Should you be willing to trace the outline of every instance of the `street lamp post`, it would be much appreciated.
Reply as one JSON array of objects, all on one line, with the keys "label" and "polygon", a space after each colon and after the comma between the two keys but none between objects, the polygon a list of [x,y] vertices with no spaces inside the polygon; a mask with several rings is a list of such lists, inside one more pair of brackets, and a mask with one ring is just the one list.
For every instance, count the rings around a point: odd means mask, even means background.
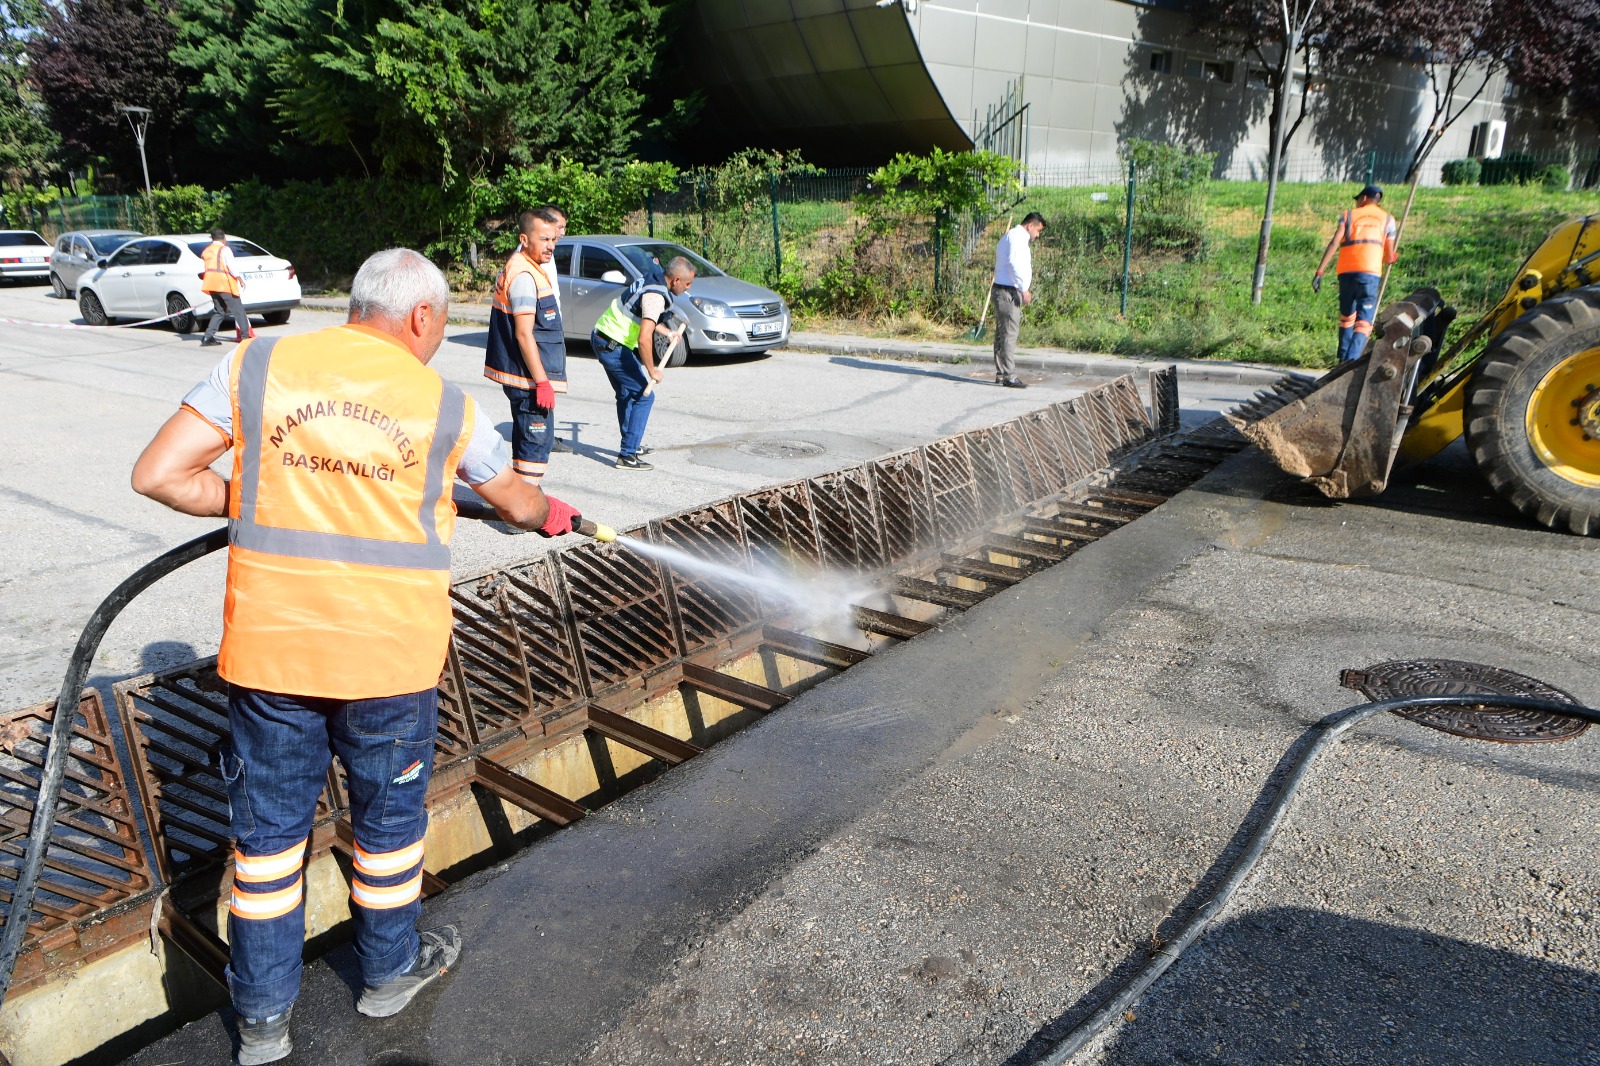
[{"label": "street lamp post", "polygon": [[148,204],[152,201],[153,197],[145,149],[145,132],[151,113],[151,108],[135,106],[121,106],[117,109],[126,116],[132,128],[139,149]]}]

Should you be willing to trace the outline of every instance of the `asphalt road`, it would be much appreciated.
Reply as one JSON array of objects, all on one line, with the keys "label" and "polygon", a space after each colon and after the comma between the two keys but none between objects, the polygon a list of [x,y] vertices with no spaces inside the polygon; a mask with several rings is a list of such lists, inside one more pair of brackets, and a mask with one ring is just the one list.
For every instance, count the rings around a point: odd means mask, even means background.
[{"label": "asphalt road", "polygon": [[[130,491],[127,477],[137,453],[227,348],[198,348],[199,335],[179,336],[166,327],[57,329],[0,321],[0,440],[7,458],[0,485],[0,706],[18,707],[55,697],[68,653],[93,608],[123,577],[154,556],[213,527],[208,522],[174,514]],[[667,372],[647,436],[656,470],[640,473],[613,468],[617,438],[613,396],[597,362],[576,348],[569,364],[572,390],[558,405],[559,433],[577,452],[555,456],[545,487],[592,517],[621,528],[757,486],[825,471],[982,425],[998,423],[1106,380],[1082,372],[1025,371],[1029,391],[999,389],[986,368],[877,360],[861,356],[784,353],[695,364]],[[90,680],[98,685],[214,652],[219,635],[223,564],[219,555],[174,575],[136,600],[109,633]],[[432,365],[475,397],[506,434],[510,419],[502,392],[480,375],[486,334],[481,325],[452,326]],[[462,577],[548,550],[552,542],[465,521],[458,526],[453,552],[455,573]],[[0,286],[0,318],[63,325],[79,321],[74,303],[53,298],[47,285]],[[1253,390],[1236,382],[1185,381],[1185,402],[1197,412],[1225,408]],[[280,330],[258,326],[263,335],[309,331],[342,321],[342,315],[300,309]]]}]

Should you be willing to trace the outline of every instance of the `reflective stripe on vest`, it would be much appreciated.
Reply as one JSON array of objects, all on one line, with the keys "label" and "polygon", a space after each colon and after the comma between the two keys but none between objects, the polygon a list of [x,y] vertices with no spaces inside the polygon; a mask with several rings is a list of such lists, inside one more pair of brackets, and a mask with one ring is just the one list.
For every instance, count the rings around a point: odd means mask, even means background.
[{"label": "reflective stripe on vest", "polygon": [[[664,297],[667,311],[671,308],[673,298],[669,290],[658,284],[642,284],[635,290],[630,288],[614,299],[596,323],[596,331],[623,346],[637,351],[642,323],[639,312],[643,297],[649,293],[655,293]],[[663,318],[667,315],[664,309]]]},{"label": "reflective stripe on vest", "polygon": [[1336,273],[1382,273],[1386,243],[1390,238],[1393,221],[1388,212],[1374,203],[1345,212],[1341,217],[1342,236],[1336,268]]},{"label": "reflective stripe on vest", "polygon": [[202,291],[208,293],[228,293],[237,296],[241,293],[239,279],[227,270],[222,263],[222,253],[225,247],[224,242],[214,241],[204,249],[200,255],[206,269],[201,284]]},{"label": "reflective stripe on vest", "polygon": [[505,386],[531,392],[537,382],[527,365],[516,336],[510,289],[517,278],[524,274],[532,276],[535,288],[534,339],[545,375],[556,392],[567,392],[566,347],[555,286],[546,271],[519,250],[510,258],[497,279],[492,301],[486,350],[484,376]]},{"label": "reflective stripe on vest", "polygon": [[217,661],[219,675],[236,686],[300,696],[352,700],[422,692],[436,685],[446,658],[452,621],[448,543],[456,516],[447,490],[472,433],[475,410],[460,389],[442,380],[390,337],[358,325],[341,325],[309,334],[249,341],[242,349],[230,372],[235,454],[230,494],[230,540],[223,638]]},{"label": "reflective stripe on vest", "polygon": [[440,541],[433,515],[446,485],[444,466],[462,428],[465,411],[465,395],[454,384],[444,383],[437,426],[427,459],[425,487],[417,518],[427,540],[423,543],[402,543],[341,534],[280,528],[256,524],[266,379],[272,351],[279,337],[250,343],[244,350],[239,379],[239,402],[244,453],[240,489],[240,517],[229,522],[231,544],[263,553],[326,561],[449,571],[450,547]]}]

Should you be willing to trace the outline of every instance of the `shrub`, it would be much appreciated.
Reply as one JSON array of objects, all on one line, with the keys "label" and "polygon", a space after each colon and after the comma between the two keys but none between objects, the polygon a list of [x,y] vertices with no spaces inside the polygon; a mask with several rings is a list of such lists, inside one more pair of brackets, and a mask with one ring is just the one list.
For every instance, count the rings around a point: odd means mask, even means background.
[{"label": "shrub", "polygon": [[1537,180],[1542,167],[1533,157],[1524,153],[1509,153],[1497,159],[1486,159],[1482,161],[1481,185],[1523,184]]},{"label": "shrub", "polygon": [[1465,158],[1446,162],[1442,169],[1442,183],[1450,186],[1471,186],[1479,183],[1482,172],[1482,165],[1476,158]]},{"label": "shrub", "polygon": [[1558,164],[1550,164],[1541,171],[1539,177],[1540,184],[1546,189],[1554,191],[1566,191],[1571,183],[1571,174],[1566,166]]},{"label": "shrub", "polygon": [[129,202],[133,226],[148,233],[192,233],[205,232],[220,224],[227,211],[230,198],[228,192],[208,190],[198,185],[153,189],[149,197],[133,195]]}]

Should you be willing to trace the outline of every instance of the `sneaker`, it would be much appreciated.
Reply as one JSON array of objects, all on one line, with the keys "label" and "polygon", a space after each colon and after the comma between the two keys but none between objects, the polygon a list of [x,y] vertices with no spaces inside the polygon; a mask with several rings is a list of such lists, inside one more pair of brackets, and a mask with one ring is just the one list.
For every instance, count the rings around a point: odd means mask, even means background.
[{"label": "sneaker", "polygon": [[1009,388],[1024,389],[1029,386],[1018,377],[1012,374],[1011,376],[997,376],[997,384]]},{"label": "sneaker", "polygon": [[554,440],[551,449],[552,453],[573,453],[574,450],[571,445],[558,438]]},{"label": "sneaker", "polygon": [[642,446],[633,454],[640,456],[652,453],[655,450],[649,446]]},{"label": "sneaker", "polygon": [[281,1060],[289,1055],[293,1048],[289,1030],[291,1008],[282,1013],[258,1019],[238,1017],[238,1032],[240,1044],[236,1059],[238,1066],[256,1066]]},{"label": "sneaker", "polygon": [[204,347],[209,346],[218,346],[224,343],[212,337],[213,338],[203,338],[200,342],[200,346]]},{"label": "sneaker", "polygon": [[654,469],[653,464],[640,459],[637,455],[619,455],[615,465],[619,468],[644,471]]},{"label": "sneaker", "polygon": [[455,963],[461,953],[461,937],[455,926],[448,925],[437,931],[422,932],[418,954],[409,971],[381,985],[365,988],[356,1006],[358,1012],[368,1017],[383,1018],[398,1014],[425,987],[444,975]]}]

